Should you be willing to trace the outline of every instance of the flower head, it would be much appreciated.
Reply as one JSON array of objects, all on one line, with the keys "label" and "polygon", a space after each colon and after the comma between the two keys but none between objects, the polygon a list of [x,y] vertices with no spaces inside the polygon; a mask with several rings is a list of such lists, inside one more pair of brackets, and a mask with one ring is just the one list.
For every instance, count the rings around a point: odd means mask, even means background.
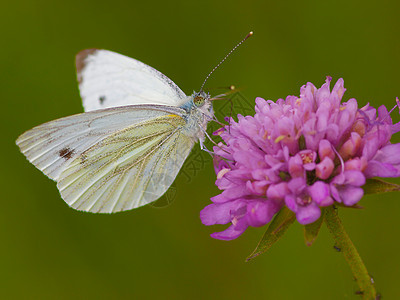
[{"label": "flower head", "polygon": [[394,124],[386,107],[381,105],[377,110],[368,104],[360,109],[355,98],[342,102],[344,92],[343,79],[339,79],[330,92],[331,77],[327,77],[326,82],[318,89],[309,82],[301,88],[299,97],[292,96],[274,101],[256,98],[255,116],[238,116],[238,123],[230,119],[230,125],[222,128],[215,132],[224,141],[214,148],[215,155],[214,164],[217,177],[216,184],[222,193],[212,198],[212,203],[202,210],[200,216],[204,225],[224,224],[231,223],[230,227],[222,232],[213,233],[212,237],[219,239],[230,240],[238,237],[250,226],[256,227],[265,225],[285,205],[296,214],[298,222],[302,224],[311,224],[321,216],[320,208],[337,203],[347,206],[352,206],[359,202],[364,193],[362,187],[369,177],[396,177],[400,175],[400,144],[391,144],[390,140],[393,133],[400,131],[400,123]]}]

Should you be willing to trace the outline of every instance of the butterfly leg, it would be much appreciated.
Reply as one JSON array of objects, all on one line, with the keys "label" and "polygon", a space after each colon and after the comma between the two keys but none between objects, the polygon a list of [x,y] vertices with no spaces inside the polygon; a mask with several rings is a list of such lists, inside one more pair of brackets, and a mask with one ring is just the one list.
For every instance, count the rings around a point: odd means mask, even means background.
[{"label": "butterfly leg", "polygon": [[208,153],[213,157],[214,157],[215,153],[212,151],[208,150],[204,143],[204,140],[201,139],[199,142],[200,142],[200,146],[201,150],[202,150]]}]

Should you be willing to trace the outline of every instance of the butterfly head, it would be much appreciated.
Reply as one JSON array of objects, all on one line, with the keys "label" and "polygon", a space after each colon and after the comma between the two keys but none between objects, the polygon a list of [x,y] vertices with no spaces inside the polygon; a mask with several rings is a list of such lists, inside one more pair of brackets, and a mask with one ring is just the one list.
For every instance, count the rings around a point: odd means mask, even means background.
[{"label": "butterfly head", "polygon": [[213,114],[212,102],[210,100],[210,95],[203,91],[199,91],[201,92],[195,92],[190,96],[192,101],[188,102],[188,104],[190,103],[189,111],[190,110],[192,110],[197,111],[204,115],[211,117]]},{"label": "butterfly head", "polygon": [[195,93],[193,95],[193,102],[196,107],[201,107],[209,100],[210,96],[204,92],[202,90],[201,92]]}]

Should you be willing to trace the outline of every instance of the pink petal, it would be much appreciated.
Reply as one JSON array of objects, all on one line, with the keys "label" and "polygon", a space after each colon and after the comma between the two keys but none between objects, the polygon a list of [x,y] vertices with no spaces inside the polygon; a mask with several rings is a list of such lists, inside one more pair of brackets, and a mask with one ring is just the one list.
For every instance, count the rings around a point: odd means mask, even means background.
[{"label": "pink petal", "polygon": [[346,186],[343,188],[338,189],[339,191],[340,196],[344,204],[348,206],[351,206],[357,203],[363,197],[364,193],[363,189],[361,188],[349,186]]},{"label": "pink petal", "polygon": [[321,160],[322,160],[326,157],[328,157],[332,160],[334,160],[335,156],[336,156],[333,150],[332,151],[332,146],[330,142],[329,141],[324,139],[325,140],[321,140],[319,144],[318,152],[320,159]]},{"label": "pink petal", "polygon": [[353,170],[348,170],[350,171],[345,171],[344,174],[346,179],[345,182],[346,185],[361,186],[365,184],[366,180],[364,175],[361,171]]},{"label": "pink petal", "polygon": [[247,207],[247,213],[246,217],[249,225],[254,227],[258,227],[262,226],[271,221],[273,217],[280,209],[283,206],[277,202],[269,200],[263,200],[261,201],[252,201]]},{"label": "pink petal", "polygon": [[330,196],[331,194],[329,185],[327,183],[320,181],[318,181],[308,188],[308,191],[313,200],[320,206],[328,206],[334,203]]},{"label": "pink petal", "polygon": [[335,167],[333,162],[329,157],[325,157],[316,167],[316,176],[319,178],[324,180],[329,178],[331,175]]},{"label": "pink petal", "polygon": [[[232,225],[225,230],[221,232],[216,232],[211,234],[210,236],[213,238],[223,240],[232,240],[237,238],[238,237],[247,229],[248,225],[243,224],[239,224],[242,226],[236,226]],[[243,219],[239,222],[243,223],[247,222]]]},{"label": "pink petal", "polygon": [[292,195],[290,194],[285,197],[285,203],[288,208],[294,212],[297,212],[298,206],[296,202],[296,198]]},{"label": "pink petal", "polygon": [[200,213],[200,219],[204,225],[226,224],[231,222],[231,212],[239,209],[240,207],[245,206],[245,202],[241,200],[231,201],[221,204],[211,204],[205,207]]},{"label": "pink petal", "polygon": [[286,182],[280,182],[282,183],[275,184],[271,184],[268,189],[266,194],[268,199],[284,199],[285,195],[288,194],[289,191]]},{"label": "pink petal", "polygon": [[313,223],[314,222],[319,219],[321,215],[321,211],[317,204],[313,203],[309,204],[308,206],[302,207],[299,206],[296,215],[296,217],[299,223],[304,225]]},{"label": "pink petal", "polygon": [[390,144],[386,146],[385,146],[379,150],[378,151],[374,158],[374,160],[384,163],[393,164],[400,164],[400,143],[396,143],[398,144]]},{"label": "pink petal", "polygon": [[368,165],[364,173],[367,178],[376,177],[396,177],[400,176],[400,171],[391,164],[383,163],[373,160],[368,162]]}]

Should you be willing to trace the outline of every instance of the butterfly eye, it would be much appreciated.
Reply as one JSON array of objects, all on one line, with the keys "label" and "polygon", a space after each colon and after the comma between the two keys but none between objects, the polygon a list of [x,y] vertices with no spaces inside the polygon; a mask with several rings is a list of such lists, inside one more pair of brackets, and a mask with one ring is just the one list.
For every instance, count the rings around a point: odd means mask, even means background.
[{"label": "butterfly eye", "polygon": [[193,101],[195,105],[199,107],[203,105],[205,101],[205,98],[199,95],[198,95],[196,96],[195,96]]}]

